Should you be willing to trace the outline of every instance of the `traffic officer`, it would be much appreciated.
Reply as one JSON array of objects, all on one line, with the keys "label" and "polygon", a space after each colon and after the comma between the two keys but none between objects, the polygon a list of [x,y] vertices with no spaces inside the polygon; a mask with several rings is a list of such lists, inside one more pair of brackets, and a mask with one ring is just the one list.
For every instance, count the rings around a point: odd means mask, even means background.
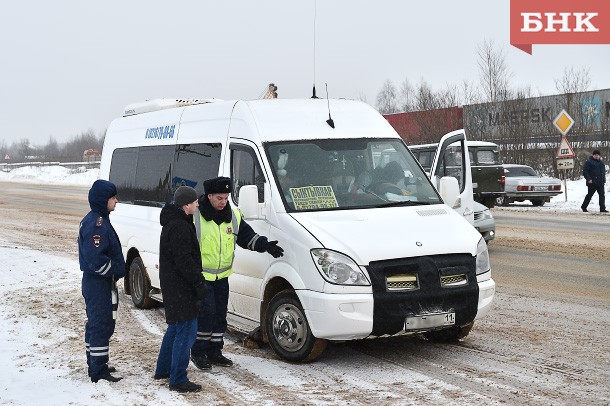
[{"label": "traffic officer", "polygon": [[199,200],[199,213],[195,213],[194,220],[202,258],[203,274],[206,280],[207,294],[201,302],[198,318],[197,339],[191,350],[191,359],[199,369],[208,370],[214,365],[225,366],[232,366],[233,362],[221,354],[224,344],[223,337],[227,327],[227,311],[229,291],[228,277],[233,273],[232,266],[234,255],[235,244],[245,249],[260,252],[267,252],[275,258],[283,256],[283,249],[277,245],[278,241],[268,241],[267,237],[258,235],[243,219],[239,209],[231,209],[228,198],[233,186],[230,178],[218,177],[204,181],[204,193]]},{"label": "traffic officer", "polygon": [[117,190],[114,184],[105,180],[96,180],[89,191],[88,198],[91,210],[80,222],[78,242],[80,268],[83,273],[82,282],[82,294],[85,300],[87,320],[85,331],[85,338],[88,374],[92,382],[97,383],[100,379],[112,382],[117,382],[123,378],[113,376],[114,368],[109,369],[107,364],[109,359],[109,340],[115,329],[116,313],[118,305],[118,292],[116,286],[116,281],[125,275],[126,269],[119,239],[110,222],[109,215],[115,208],[118,201],[116,197]]}]

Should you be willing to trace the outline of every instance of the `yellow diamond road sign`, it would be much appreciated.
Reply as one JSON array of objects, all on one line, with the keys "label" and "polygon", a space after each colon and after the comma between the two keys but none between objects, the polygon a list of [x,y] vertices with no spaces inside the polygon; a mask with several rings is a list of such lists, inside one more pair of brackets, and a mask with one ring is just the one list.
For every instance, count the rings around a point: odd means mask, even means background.
[{"label": "yellow diamond road sign", "polygon": [[564,109],[558,115],[553,121],[553,123],[558,130],[565,136],[574,124],[574,120],[570,116]]}]

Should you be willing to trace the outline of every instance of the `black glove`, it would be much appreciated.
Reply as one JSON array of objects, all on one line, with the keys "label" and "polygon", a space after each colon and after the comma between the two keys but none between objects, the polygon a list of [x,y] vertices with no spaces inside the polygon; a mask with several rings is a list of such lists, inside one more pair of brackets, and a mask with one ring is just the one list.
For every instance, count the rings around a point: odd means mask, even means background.
[{"label": "black glove", "polygon": [[196,296],[198,300],[199,300],[203,299],[206,295],[208,290],[207,285],[204,280],[204,282],[200,282],[199,284],[195,286]]},{"label": "black glove", "polygon": [[276,258],[283,256],[283,252],[284,252],[283,248],[277,245],[278,241],[276,240],[274,241],[268,241],[265,248],[265,251],[272,255],[275,259]]}]

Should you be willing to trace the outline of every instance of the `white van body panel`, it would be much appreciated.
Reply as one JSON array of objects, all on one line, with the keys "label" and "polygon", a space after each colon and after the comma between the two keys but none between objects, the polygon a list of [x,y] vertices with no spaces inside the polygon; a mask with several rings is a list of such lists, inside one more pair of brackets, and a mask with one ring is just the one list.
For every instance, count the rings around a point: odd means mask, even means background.
[{"label": "white van body panel", "polygon": [[[463,230],[465,221],[453,210],[444,204],[430,207],[401,207],[334,212],[294,213],[294,218],[317,237],[323,247],[347,254],[359,264],[365,266],[374,261],[392,258],[432,255],[442,252],[447,253],[469,252],[474,255],[472,240],[477,237],[476,230]],[[366,230],[367,236],[374,236],[376,244],[362,244],[363,238],[361,230]],[[442,238],[439,238],[440,230],[444,230]],[[452,230],[460,230],[458,235]],[[408,230],[418,230],[416,233]]]}]

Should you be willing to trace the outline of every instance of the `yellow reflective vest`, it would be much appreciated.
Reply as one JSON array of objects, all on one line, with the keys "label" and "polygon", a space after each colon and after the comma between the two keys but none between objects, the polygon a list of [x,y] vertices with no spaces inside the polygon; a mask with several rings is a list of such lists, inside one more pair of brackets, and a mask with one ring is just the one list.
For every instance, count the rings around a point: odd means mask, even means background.
[{"label": "yellow reflective vest", "polygon": [[203,272],[202,273],[206,280],[211,281],[229,277],[233,273],[232,266],[234,255],[237,236],[242,217],[241,212],[237,209],[232,209],[232,219],[231,223],[225,222],[219,225],[213,221],[206,221],[199,211],[193,216],[196,228],[197,238],[199,242],[202,261]]}]

